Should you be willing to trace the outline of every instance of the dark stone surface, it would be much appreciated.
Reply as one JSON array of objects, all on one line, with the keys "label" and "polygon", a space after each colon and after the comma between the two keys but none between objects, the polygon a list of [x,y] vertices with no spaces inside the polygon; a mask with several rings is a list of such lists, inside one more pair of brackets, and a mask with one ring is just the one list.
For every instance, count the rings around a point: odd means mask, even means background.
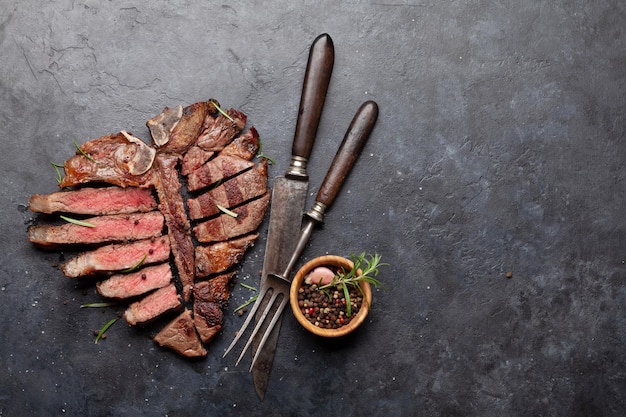
[{"label": "dark stone surface", "polygon": [[[333,2],[304,6],[292,1],[245,2],[135,1],[3,1],[0,10],[0,124],[2,128],[2,246],[0,284],[0,416],[48,415],[89,416],[303,415],[546,416],[622,416],[626,414],[626,230],[625,135],[626,7],[622,1],[515,1]],[[67,280],[54,266],[63,254],[38,251],[26,241],[26,227],[34,217],[25,207],[31,194],[55,190],[54,171],[48,162],[61,162],[75,152],[72,144],[125,129],[147,139],[146,121],[164,107],[212,98],[245,111],[262,136],[265,153],[277,160],[269,175],[281,175],[286,168],[308,48],[314,38],[325,31],[333,37],[336,50],[335,70],[311,163],[311,201],[354,112],[364,100],[375,99],[381,108],[377,127],[322,228],[316,230],[302,261],[321,254],[378,251],[390,265],[380,274],[387,291],[377,291],[368,323],[350,338],[331,342],[303,333],[289,312],[285,317],[266,400],[258,402],[246,364],[234,367],[235,357],[220,358],[242,320],[231,309],[250,296],[248,290],[236,287],[223,334],[211,345],[208,358],[190,362],[156,346],[150,338],[155,328],[138,330],[117,322],[102,343],[94,344],[92,334],[121,309],[80,310],[81,303],[98,300],[93,284]],[[242,263],[237,280],[256,284],[261,264],[267,223],[262,224],[259,242]]]}]

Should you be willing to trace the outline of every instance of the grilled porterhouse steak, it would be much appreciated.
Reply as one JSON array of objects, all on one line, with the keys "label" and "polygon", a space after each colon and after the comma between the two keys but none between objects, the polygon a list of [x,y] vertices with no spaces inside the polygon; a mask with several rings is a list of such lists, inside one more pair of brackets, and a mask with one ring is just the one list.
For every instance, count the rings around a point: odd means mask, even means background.
[{"label": "grilled porterhouse steak", "polygon": [[215,100],[167,108],[146,123],[153,140],[151,145],[125,131],[87,141],[64,164],[64,175],[59,184],[61,191],[30,197],[30,210],[46,214],[66,214],[85,223],[42,224],[29,227],[28,239],[42,248],[85,247],[84,251],[71,258],[60,267],[70,279],[93,275],[102,279],[95,285],[102,297],[130,301],[124,317],[131,326],[150,323],[175,311],[181,312],[155,336],[155,341],[185,356],[203,356],[207,354],[205,346],[222,328],[223,309],[227,306],[234,269],[258,237],[256,230],[263,219],[269,202],[267,161],[252,161],[259,149],[259,134],[253,126],[246,129],[247,116],[232,108],[222,115]]}]

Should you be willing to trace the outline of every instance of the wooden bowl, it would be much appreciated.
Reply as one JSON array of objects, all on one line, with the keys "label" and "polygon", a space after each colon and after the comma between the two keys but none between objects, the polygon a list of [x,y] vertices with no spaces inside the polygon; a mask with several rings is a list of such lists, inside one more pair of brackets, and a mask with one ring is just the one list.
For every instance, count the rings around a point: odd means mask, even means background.
[{"label": "wooden bowl", "polygon": [[350,260],[343,257],[332,255],[328,255],[315,258],[304,264],[296,274],[292,282],[290,289],[290,304],[294,315],[298,322],[307,330],[314,334],[324,337],[339,337],[350,333],[362,324],[368,314],[372,301],[372,295],[370,283],[364,282],[361,283],[361,288],[365,296],[365,302],[362,303],[358,313],[352,319],[348,324],[335,329],[320,328],[309,321],[302,313],[298,303],[298,292],[309,272],[319,266],[343,267],[346,270],[352,270],[354,263]]}]

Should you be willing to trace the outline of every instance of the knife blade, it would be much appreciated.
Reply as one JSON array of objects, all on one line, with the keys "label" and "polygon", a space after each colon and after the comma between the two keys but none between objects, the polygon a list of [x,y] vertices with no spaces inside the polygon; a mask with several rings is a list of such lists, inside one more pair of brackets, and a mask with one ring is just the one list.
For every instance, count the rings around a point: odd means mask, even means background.
[{"label": "knife blade", "polygon": [[[328,34],[321,34],[311,44],[303,85],[292,149],[291,163],[284,176],[275,178],[272,193],[270,217],[261,280],[266,280],[269,273],[280,273],[288,263],[293,249],[297,242],[301,228],[308,187],[307,163],[313,146],[328,88],[334,63],[334,47],[332,39]],[[278,321],[272,331],[252,369],[252,374],[256,392],[262,402],[268,385],[282,319]],[[260,341],[260,336],[254,338],[251,353],[254,358]],[[255,317],[257,321],[268,302],[263,300]],[[263,334],[266,328],[262,328],[259,334]]]}]

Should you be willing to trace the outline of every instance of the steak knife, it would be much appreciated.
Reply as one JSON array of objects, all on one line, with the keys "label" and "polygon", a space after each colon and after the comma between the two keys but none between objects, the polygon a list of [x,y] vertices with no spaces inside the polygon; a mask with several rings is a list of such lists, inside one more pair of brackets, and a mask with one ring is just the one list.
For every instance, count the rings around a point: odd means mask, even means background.
[{"label": "steak knife", "polygon": [[[292,149],[291,163],[284,177],[275,177],[272,193],[270,217],[261,280],[266,280],[268,274],[279,273],[286,267],[299,237],[307,194],[308,184],[307,163],[314,143],[334,64],[334,46],[331,37],[326,33],[317,37],[311,45],[303,85]],[[276,324],[258,357],[252,369],[253,380],[258,397],[263,401],[269,380],[282,318]],[[256,353],[261,336],[256,336],[252,343],[252,358]],[[264,299],[255,317],[257,322],[268,301]],[[259,335],[264,334],[265,328],[261,328]]]}]

